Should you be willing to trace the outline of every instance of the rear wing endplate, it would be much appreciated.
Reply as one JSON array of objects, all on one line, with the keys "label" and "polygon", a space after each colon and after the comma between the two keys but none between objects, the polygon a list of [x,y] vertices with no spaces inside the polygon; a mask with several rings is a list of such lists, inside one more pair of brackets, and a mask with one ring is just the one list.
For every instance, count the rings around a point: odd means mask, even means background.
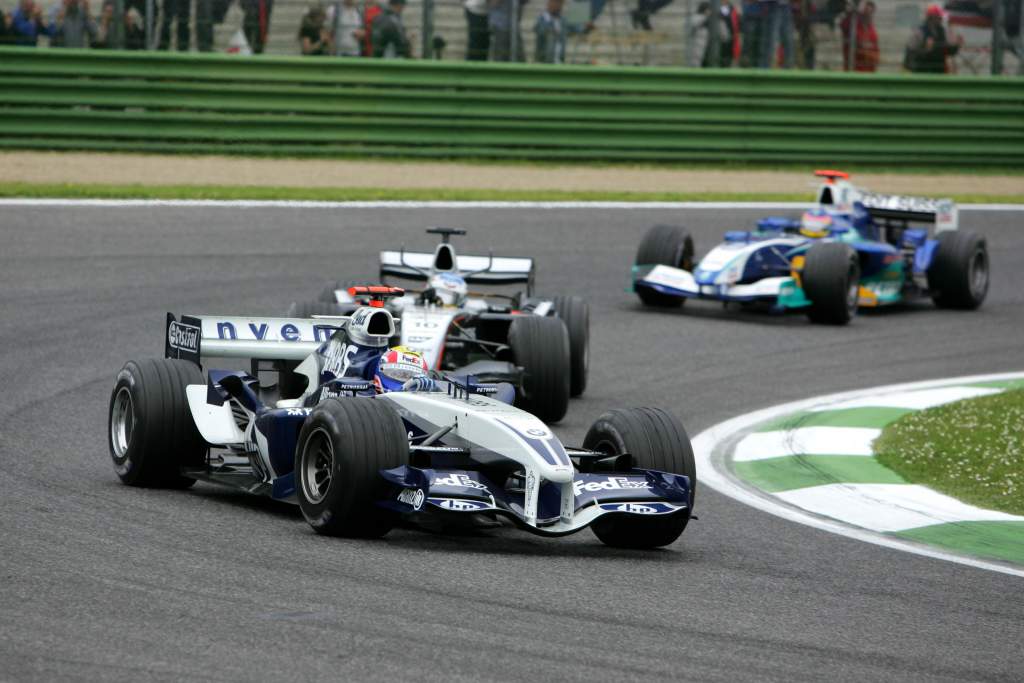
[{"label": "rear wing endplate", "polygon": [[196,316],[182,315],[179,321],[171,312],[166,314],[165,357],[185,359],[200,365],[200,358],[231,358],[302,361],[348,322],[348,317],[336,317],[317,319],[289,318],[255,318],[232,316]]}]

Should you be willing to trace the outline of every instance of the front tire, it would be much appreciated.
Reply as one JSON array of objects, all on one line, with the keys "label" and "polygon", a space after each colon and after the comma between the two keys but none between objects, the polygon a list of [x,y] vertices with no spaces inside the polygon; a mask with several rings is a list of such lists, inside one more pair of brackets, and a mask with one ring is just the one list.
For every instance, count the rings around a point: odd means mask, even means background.
[{"label": "front tire", "polygon": [[570,389],[571,396],[576,397],[582,395],[586,389],[589,367],[589,330],[590,316],[589,305],[582,298],[574,296],[555,296],[553,300],[554,309],[558,317],[565,322],[569,335],[571,372]]},{"label": "front tire", "polygon": [[300,432],[295,459],[296,494],[303,516],[316,532],[324,535],[375,538],[385,535],[397,521],[396,514],[375,505],[387,491],[387,486],[379,471],[409,464],[408,435],[397,412],[383,399],[348,397],[329,399],[318,404],[306,420]]},{"label": "front tire", "polygon": [[568,410],[571,384],[571,359],[569,335],[565,323],[557,317],[519,316],[513,319],[508,336],[515,363],[525,369],[521,390],[517,392],[516,405],[529,412],[546,422],[556,422],[562,419]]},{"label": "front tire", "polygon": [[695,463],[691,443],[682,424],[674,415],[657,408],[613,409],[600,416],[591,427],[584,438],[583,447],[611,455],[627,453],[632,456],[636,467],[686,475],[690,481],[690,496],[688,510],[665,516],[641,517],[625,513],[610,513],[597,518],[591,526],[592,531],[605,544],[613,547],[643,549],[665,546],[675,541],[684,530],[692,513],[697,483]]},{"label": "front tire", "polygon": [[928,286],[935,304],[940,307],[967,310],[977,309],[985,299],[989,286],[989,264],[986,240],[973,232],[948,231],[937,234],[939,243],[930,266],[927,271]]},{"label": "front tire", "polygon": [[202,371],[192,362],[174,359],[149,359],[141,361],[129,361],[118,374],[109,405],[108,422],[109,447],[115,470],[122,482],[130,486],[176,488],[186,488],[196,481],[181,474],[182,467],[202,467],[208,447],[196,428],[188,405],[185,388],[191,384],[206,384]]},{"label": "front tire", "polygon": [[[638,265],[666,265],[692,272],[694,265],[694,243],[689,233],[683,227],[666,225],[655,225],[647,232],[639,245],[634,263]],[[685,302],[685,298],[665,294],[646,287],[640,287],[635,291],[644,305],[658,307],[680,307]]]},{"label": "front tire", "polygon": [[801,277],[804,293],[811,303],[807,313],[812,322],[825,324],[846,325],[856,313],[858,307],[860,270],[856,252],[847,245],[836,242],[820,242],[812,245],[807,252]]}]

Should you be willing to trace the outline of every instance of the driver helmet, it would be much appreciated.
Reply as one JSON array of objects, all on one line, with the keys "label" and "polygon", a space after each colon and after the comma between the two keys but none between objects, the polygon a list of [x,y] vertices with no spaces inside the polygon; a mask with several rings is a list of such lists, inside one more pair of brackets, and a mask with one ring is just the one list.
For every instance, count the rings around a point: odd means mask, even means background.
[{"label": "driver helmet", "polygon": [[425,376],[430,372],[426,361],[419,352],[403,346],[397,346],[389,349],[379,358],[373,381],[379,393],[383,393],[402,390],[403,386],[407,381],[416,377]]},{"label": "driver helmet", "polygon": [[814,238],[822,238],[829,235],[833,222],[832,216],[828,212],[823,209],[812,209],[804,213],[801,219],[800,228],[800,234],[807,237]]},{"label": "driver helmet", "polygon": [[429,283],[429,287],[433,289],[437,298],[443,306],[460,306],[466,299],[468,290],[466,282],[464,278],[458,275],[450,273],[440,273],[431,277]]}]

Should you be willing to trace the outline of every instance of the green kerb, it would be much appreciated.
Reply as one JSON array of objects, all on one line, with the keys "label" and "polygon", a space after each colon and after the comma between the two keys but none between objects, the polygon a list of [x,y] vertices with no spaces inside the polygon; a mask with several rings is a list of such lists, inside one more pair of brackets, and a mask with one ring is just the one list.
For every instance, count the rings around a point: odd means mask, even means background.
[{"label": "green kerb", "polygon": [[788,430],[816,426],[874,428],[880,429],[913,410],[903,408],[873,407],[863,407],[829,411],[804,411],[788,415],[765,423],[757,428],[757,432]]},{"label": "green kerb", "polygon": [[944,548],[949,550],[980,557],[1024,564],[1024,521],[973,521],[934,525],[890,534],[894,536]]},{"label": "green kerb", "polygon": [[734,473],[742,480],[766,492],[777,492],[835,483],[886,483],[905,484],[905,480],[894,472],[878,463],[874,458],[862,456],[832,455],[804,455],[800,456],[789,456],[752,461],[733,462]]}]

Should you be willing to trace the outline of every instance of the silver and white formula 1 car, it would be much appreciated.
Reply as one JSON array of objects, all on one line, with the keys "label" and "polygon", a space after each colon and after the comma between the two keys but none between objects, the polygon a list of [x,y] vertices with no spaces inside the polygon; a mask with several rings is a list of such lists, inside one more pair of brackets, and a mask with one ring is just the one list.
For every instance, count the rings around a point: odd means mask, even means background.
[{"label": "silver and white formula 1 car", "polygon": [[[457,254],[450,236],[466,234],[464,230],[434,227],[426,232],[440,235],[442,240],[433,252],[381,251],[379,266],[380,282],[392,278],[423,282],[425,289],[389,301],[389,308],[402,319],[399,331],[401,345],[422,353],[433,370],[473,375],[488,382],[509,382],[517,388],[517,405],[548,422],[558,422],[566,413],[570,396],[580,396],[586,388],[589,360],[589,305],[578,296],[534,297],[533,288],[535,270],[532,258],[463,255]],[[298,317],[321,314],[350,314],[359,304],[348,291],[349,286],[369,284],[364,280],[329,282],[317,301],[294,303],[287,314]],[[525,284],[526,291],[510,295],[493,292],[469,291],[469,286],[503,286]]]},{"label": "silver and white formula 1 car", "polygon": [[[379,393],[370,378],[395,334],[395,320],[388,309],[367,305],[347,317],[311,319],[256,319],[210,316],[167,316],[165,358],[128,362],[119,373],[111,396],[108,431],[114,468],[125,485],[184,488],[199,480],[299,504],[306,521],[320,534],[379,538],[403,520],[430,528],[466,525],[477,528],[509,523],[538,535],[560,536],[590,527],[602,542],[618,547],[647,548],[671,544],[682,532],[691,516],[696,480],[692,450],[683,427],[673,415],[653,408],[610,410],[591,426],[581,448],[566,448],[541,420],[511,405],[511,385],[482,384],[467,376],[415,376],[395,391]],[[248,360],[250,371],[212,369],[211,359],[236,365]],[[244,328],[255,332],[248,338],[222,332]]]}]

